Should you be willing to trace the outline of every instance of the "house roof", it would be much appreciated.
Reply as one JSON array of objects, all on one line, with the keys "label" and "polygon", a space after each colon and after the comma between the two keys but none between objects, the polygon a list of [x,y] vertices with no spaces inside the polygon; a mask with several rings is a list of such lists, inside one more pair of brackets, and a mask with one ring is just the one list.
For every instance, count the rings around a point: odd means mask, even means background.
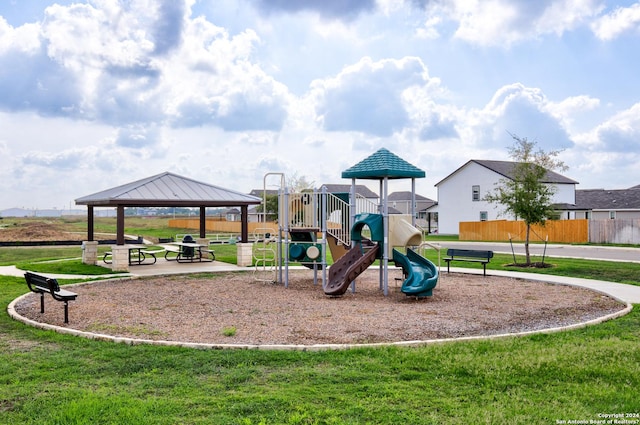
[{"label": "house roof", "polygon": [[262,198],[265,193],[270,196],[279,194],[279,190],[277,189],[266,189],[266,192],[265,189],[253,189],[249,194],[249,195]]},{"label": "house roof", "polygon": [[632,189],[611,190],[601,189],[596,189],[576,190],[575,194],[576,198],[576,203],[574,209],[585,210],[610,210],[633,209],[640,209],[640,188]]},{"label": "house roof", "polygon": [[[397,191],[389,194],[388,199],[390,201],[411,201],[412,191]],[[418,194],[415,194],[415,201],[431,202],[435,203],[436,201]]]},{"label": "house roof", "polygon": [[94,206],[201,206],[208,207],[252,205],[261,203],[261,199],[256,197],[194,180],[171,173],[165,172],[160,174],[108,189],[76,199],[76,204]]},{"label": "house roof", "polygon": [[[337,193],[350,193],[351,189],[351,184],[323,184],[322,186],[326,187],[327,192],[334,194]],[[377,194],[364,185],[356,185],[356,194],[362,196],[366,198],[378,198]]]},{"label": "house roof", "polygon": [[379,179],[386,178],[390,179],[413,178],[425,178],[425,172],[411,164],[384,148],[382,148],[371,155],[348,169],[342,172],[342,178],[369,179]]},{"label": "house roof", "polygon": [[[462,169],[471,163],[475,163],[492,171],[506,178],[513,180],[514,178],[514,167],[519,163],[511,161],[481,160],[476,160],[472,159],[460,167],[442,180],[434,185],[437,186]],[[578,182],[555,172],[550,170],[547,170],[545,175],[542,180],[543,183],[566,184],[578,184]]]},{"label": "house roof", "polygon": [[[323,184],[322,186],[326,187],[327,192],[332,194],[341,193],[350,193],[351,189],[351,184]],[[366,198],[378,198],[377,194],[364,185],[356,185],[356,194],[357,194]],[[264,189],[253,189],[249,194],[253,196],[262,197],[264,193]],[[279,190],[269,189],[266,191],[267,195],[279,195]],[[320,188],[318,191],[322,190]]]}]

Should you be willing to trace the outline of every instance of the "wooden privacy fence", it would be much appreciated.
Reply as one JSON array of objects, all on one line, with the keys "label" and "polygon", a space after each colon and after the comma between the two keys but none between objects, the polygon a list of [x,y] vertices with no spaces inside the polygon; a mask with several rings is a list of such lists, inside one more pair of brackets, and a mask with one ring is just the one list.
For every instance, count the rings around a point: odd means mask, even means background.
[{"label": "wooden privacy fence", "polygon": [[[494,220],[496,221],[468,222],[459,222],[459,240],[487,241],[507,241],[511,238],[514,241],[524,241],[526,238],[526,226],[524,222],[520,221]],[[549,242],[562,243],[585,243],[589,242],[589,220],[583,219],[575,220],[548,220],[544,226],[535,225],[531,227],[530,241],[535,242],[548,240]]]},{"label": "wooden privacy fence", "polygon": [[589,233],[589,238],[590,242],[595,243],[631,244],[640,244],[640,219],[608,219],[606,220],[590,220]]},{"label": "wooden privacy fence", "polygon": [[[209,233],[230,233],[237,234],[241,233],[241,221],[222,221],[218,219],[212,219],[206,218],[205,230]],[[168,227],[175,228],[194,229],[198,231],[200,224],[199,218],[178,218],[169,220]],[[256,232],[256,229],[261,229],[260,233],[264,233],[264,229],[271,229],[271,233],[276,234],[278,230],[277,224],[272,222],[248,222],[248,230],[250,234]]]},{"label": "wooden privacy fence", "polygon": [[[640,244],[640,219],[614,219],[598,220],[577,219],[573,220],[548,220],[545,226],[532,226],[530,238],[532,242],[544,241],[548,238],[548,242],[557,243],[595,243]],[[459,222],[459,240],[482,241],[508,241],[510,236],[513,241],[524,241],[526,236],[526,227],[523,221],[496,220],[479,222]],[[206,232],[211,233],[228,233],[239,234],[241,230],[241,221],[224,221],[206,218]],[[199,218],[178,218],[169,220],[168,227],[199,230]],[[248,222],[249,233],[255,233],[257,229],[262,229],[260,233],[264,233],[264,229],[271,229],[271,234],[276,234],[278,230],[277,224],[272,222]],[[329,222],[327,227],[340,227],[334,223]]]}]

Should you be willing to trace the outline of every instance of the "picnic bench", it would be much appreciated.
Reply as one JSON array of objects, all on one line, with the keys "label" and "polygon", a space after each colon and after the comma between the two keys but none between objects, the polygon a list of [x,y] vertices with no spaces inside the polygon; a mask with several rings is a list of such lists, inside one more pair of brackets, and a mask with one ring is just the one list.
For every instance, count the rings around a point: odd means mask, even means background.
[{"label": "picnic bench", "polygon": [[179,242],[164,246],[166,251],[165,258],[168,261],[176,261],[180,263],[189,262],[215,261],[215,254],[213,250],[207,248],[206,246],[194,243],[184,243]]},{"label": "picnic bench", "polygon": [[163,249],[159,249],[153,250],[145,249],[140,251],[140,252],[143,256],[143,260],[142,261],[144,262],[144,259],[149,256],[153,258],[153,261],[150,263],[144,263],[146,264],[155,264],[157,260],[156,254],[161,254],[165,252],[167,250]]},{"label": "picnic bench", "polygon": [[[129,246],[129,265],[148,265],[155,264],[157,260],[156,254],[160,254],[166,251],[162,249],[153,250],[147,249],[143,246]],[[106,251],[103,257],[103,261],[107,264],[111,264],[113,255],[112,251]],[[148,257],[151,261],[145,261]]]},{"label": "picnic bench", "polygon": [[69,323],[68,318],[68,301],[75,300],[77,296],[77,294],[67,290],[61,289],[57,280],[53,278],[49,278],[29,272],[25,272],[25,279],[29,288],[32,292],[39,293],[41,297],[40,303],[41,307],[41,313],[44,313],[44,297],[45,293],[51,294],[54,300],[64,302],[64,323]]},{"label": "picnic bench", "polygon": [[486,276],[486,264],[488,264],[493,256],[493,251],[484,250],[480,250],[458,249],[449,248],[447,251],[447,257],[443,258],[447,265],[447,272],[449,273],[450,262],[455,261],[478,262],[483,264],[483,275]]},{"label": "picnic bench", "polygon": [[[179,248],[180,247],[168,245],[170,246],[165,246],[165,259],[168,261],[177,260],[177,256],[181,253]],[[174,257],[169,256],[172,254],[176,254],[175,255]]]}]

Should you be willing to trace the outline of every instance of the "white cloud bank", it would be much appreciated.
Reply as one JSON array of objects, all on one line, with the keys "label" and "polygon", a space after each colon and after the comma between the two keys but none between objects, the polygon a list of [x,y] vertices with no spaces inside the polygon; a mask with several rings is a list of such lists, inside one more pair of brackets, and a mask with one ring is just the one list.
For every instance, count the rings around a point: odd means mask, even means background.
[{"label": "white cloud bank", "polygon": [[[629,187],[640,183],[640,173],[629,158],[637,156],[640,124],[640,100],[632,89],[617,97],[602,98],[615,84],[637,85],[638,81],[609,81],[596,73],[577,91],[564,91],[562,80],[572,80],[576,68],[589,75],[596,61],[609,60],[613,70],[619,57],[628,63],[631,46],[622,36],[638,38],[638,3],[623,6],[594,0],[453,2],[384,0],[372,1],[289,2],[276,0],[216,1],[93,0],[69,5],[52,5],[42,11],[42,20],[14,26],[0,16],[0,153],[5,160],[0,176],[5,183],[0,208],[66,206],[73,198],[167,170],[244,192],[261,186],[265,172],[303,175],[317,184],[342,182],[340,172],[384,146],[427,172],[427,178],[417,183],[420,194],[435,198],[434,184],[471,158],[506,159],[511,133],[537,141],[543,149],[564,149],[569,175],[587,187]],[[447,83],[475,71],[492,77],[477,91],[491,94],[478,104],[478,94],[452,90]],[[584,49],[585,44],[596,46],[589,57],[554,56],[559,42]],[[550,62],[560,71],[551,77],[526,72],[527,64]],[[302,66],[306,60],[322,67]]]}]

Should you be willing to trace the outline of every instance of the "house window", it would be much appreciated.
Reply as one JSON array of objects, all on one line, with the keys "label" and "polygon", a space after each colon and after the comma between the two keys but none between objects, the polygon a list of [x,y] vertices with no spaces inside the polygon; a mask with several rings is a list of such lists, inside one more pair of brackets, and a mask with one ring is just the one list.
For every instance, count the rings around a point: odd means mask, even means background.
[{"label": "house window", "polygon": [[472,201],[480,201],[480,187],[479,185],[476,185],[472,186]]},{"label": "house window", "polygon": [[610,211],[609,214],[610,219],[615,219],[616,217],[616,211]]},{"label": "house window", "polygon": [[488,219],[488,215],[487,211],[480,211],[480,221],[487,221]]}]

